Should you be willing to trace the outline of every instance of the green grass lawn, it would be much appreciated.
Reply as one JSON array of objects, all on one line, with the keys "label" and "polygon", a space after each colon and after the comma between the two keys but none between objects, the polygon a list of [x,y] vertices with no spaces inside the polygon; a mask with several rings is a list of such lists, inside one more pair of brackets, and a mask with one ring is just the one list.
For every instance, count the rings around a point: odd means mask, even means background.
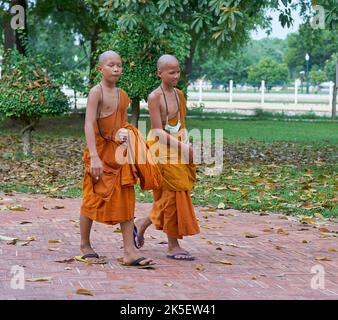
[{"label": "green grass lawn", "polygon": [[[290,121],[258,120],[228,120],[206,119],[194,119],[187,119],[187,128],[190,130],[194,128],[203,129],[223,129],[225,139],[233,142],[238,141],[243,141],[252,139],[258,141],[272,142],[277,141],[284,141],[322,144],[320,143],[334,144],[338,143],[338,122],[314,122]],[[84,137],[84,115],[71,115],[69,116],[57,117],[42,120],[33,134],[35,138],[47,138],[48,136],[59,137]],[[1,134],[17,134],[19,131],[19,126],[15,125],[10,121],[0,122],[0,130]],[[148,118],[143,118],[140,120],[146,122],[148,131],[150,127]]]},{"label": "green grass lawn", "polygon": [[[198,181],[192,193],[193,204],[197,205],[226,208],[234,208],[246,211],[284,212],[288,214],[301,214],[312,215],[318,213],[328,217],[337,217],[338,168],[337,163],[338,147],[338,124],[334,122],[318,122],[255,120],[242,120],[187,119],[188,129],[196,128],[203,129],[223,129],[224,137],[224,164],[222,173],[215,176],[207,176],[204,172],[206,165],[198,166]],[[42,120],[33,135],[33,157],[28,159],[22,156],[22,147],[19,135],[19,127],[10,121],[0,122],[0,191],[38,192],[53,196],[81,197],[82,178],[83,174],[82,154],[85,142],[83,129],[84,121],[83,115],[72,115]],[[138,201],[152,201],[151,192],[142,192],[137,185],[136,190]],[[149,118],[146,123],[149,129]]]}]

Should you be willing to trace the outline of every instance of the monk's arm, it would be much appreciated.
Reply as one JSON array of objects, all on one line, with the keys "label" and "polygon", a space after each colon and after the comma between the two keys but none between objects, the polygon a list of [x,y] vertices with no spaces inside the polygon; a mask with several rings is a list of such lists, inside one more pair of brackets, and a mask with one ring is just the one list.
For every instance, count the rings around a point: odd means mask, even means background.
[{"label": "monk's arm", "polygon": [[90,91],[87,102],[85,122],[85,134],[86,138],[87,146],[89,150],[91,162],[91,174],[99,177],[102,173],[102,164],[97,152],[95,136],[94,126],[97,120],[97,110],[99,102],[100,96],[100,92],[93,87]]},{"label": "monk's arm", "polygon": [[188,155],[192,153],[192,150],[190,150],[190,146],[177,140],[176,138],[166,132],[162,127],[162,121],[160,111],[160,96],[153,93],[149,95],[148,100],[148,107],[150,116],[151,126],[152,129],[156,129],[156,133],[158,134],[161,141],[165,141],[166,138],[172,147],[173,146],[177,151],[177,149],[181,149],[183,153]]}]

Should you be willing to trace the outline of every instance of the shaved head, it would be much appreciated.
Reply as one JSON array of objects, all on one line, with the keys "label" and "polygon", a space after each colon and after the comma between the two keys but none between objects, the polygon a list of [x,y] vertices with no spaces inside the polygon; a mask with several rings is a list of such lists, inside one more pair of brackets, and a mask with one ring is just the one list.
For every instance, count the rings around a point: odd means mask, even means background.
[{"label": "shaved head", "polygon": [[115,58],[117,57],[121,59],[120,55],[116,52],[111,50],[107,51],[106,51],[102,53],[99,57],[99,65],[102,65],[105,61],[106,59],[111,58]]},{"label": "shaved head", "polygon": [[157,62],[157,66],[158,70],[162,70],[166,68],[169,65],[178,65],[179,67],[179,62],[175,56],[167,54],[165,54],[160,57]]}]

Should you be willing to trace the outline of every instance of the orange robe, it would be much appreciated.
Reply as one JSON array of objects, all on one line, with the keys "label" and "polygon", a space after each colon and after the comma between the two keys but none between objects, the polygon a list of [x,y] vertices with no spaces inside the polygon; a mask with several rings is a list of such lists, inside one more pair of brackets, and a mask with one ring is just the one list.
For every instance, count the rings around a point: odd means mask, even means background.
[{"label": "orange robe", "polygon": [[107,141],[102,137],[115,139],[116,131],[126,125],[126,120],[127,109],[130,101],[128,96],[124,91],[120,89],[120,99],[118,111],[108,116],[99,119],[99,124],[103,137],[99,132],[97,124],[94,126],[96,145],[98,154],[103,164],[104,175],[97,182],[90,176],[90,156],[88,147],[85,148],[83,158],[85,165],[85,174],[83,184],[83,199],[81,209],[81,213],[92,220],[108,224],[116,224],[134,219],[135,199],[134,185],[135,181],[134,177],[128,175],[129,170],[122,170],[127,174],[121,175],[122,167],[129,165],[127,164],[123,165],[116,163],[115,154],[118,144],[113,141]]},{"label": "orange robe", "polygon": [[[162,187],[153,191],[154,200],[152,209],[150,214],[150,218],[152,222],[158,230],[163,230],[169,236],[180,239],[184,236],[193,235],[200,232],[199,227],[191,200],[190,193],[196,180],[196,167],[194,164],[170,163],[163,164],[159,163],[162,176]],[[183,93],[177,89],[180,100],[180,114],[181,128],[185,128],[186,104],[186,100]],[[176,153],[167,148],[167,158],[170,159],[170,153]],[[174,126],[177,120],[173,124],[170,118],[170,123]],[[162,125],[164,130],[165,123]]]}]

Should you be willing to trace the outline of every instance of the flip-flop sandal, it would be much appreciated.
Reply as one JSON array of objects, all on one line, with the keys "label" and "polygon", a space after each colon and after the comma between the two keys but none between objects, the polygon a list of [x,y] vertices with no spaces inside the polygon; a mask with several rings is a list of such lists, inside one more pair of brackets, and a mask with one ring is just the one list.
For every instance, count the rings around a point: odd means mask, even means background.
[{"label": "flip-flop sandal", "polygon": [[140,258],[139,258],[135,260],[130,263],[126,264],[127,263],[122,263],[122,265],[129,267],[146,267],[150,268],[149,267],[153,268],[154,263],[150,263],[153,261],[149,261],[149,262],[145,264],[141,264],[140,262],[141,262],[147,259],[148,258],[142,257]]},{"label": "flip-flop sandal", "polygon": [[134,226],[133,236],[134,244],[137,249],[141,249],[139,248],[143,247],[144,243],[144,237],[143,237],[138,234],[138,230],[136,226]]},{"label": "flip-flop sandal", "polygon": [[[189,252],[177,252],[171,255],[169,254],[168,253],[167,258],[169,258],[174,260],[183,261],[191,261],[195,260],[195,257],[191,256]],[[184,258],[180,258],[177,256],[187,256]]]}]

